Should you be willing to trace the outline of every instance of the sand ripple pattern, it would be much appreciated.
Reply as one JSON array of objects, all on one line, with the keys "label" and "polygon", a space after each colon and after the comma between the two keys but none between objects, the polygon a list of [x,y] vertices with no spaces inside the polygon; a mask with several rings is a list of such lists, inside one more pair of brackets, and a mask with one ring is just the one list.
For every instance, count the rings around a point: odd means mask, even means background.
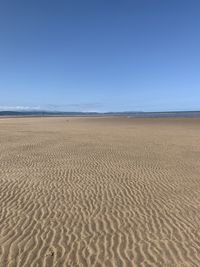
[{"label": "sand ripple pattern", "polygon": [[91,118],[8,118],[0,120],[0,267],[52,267],[102,267],[149,267],[153,266],[164,267],[200,267],[200,121],[196,119],[162,119]]}]

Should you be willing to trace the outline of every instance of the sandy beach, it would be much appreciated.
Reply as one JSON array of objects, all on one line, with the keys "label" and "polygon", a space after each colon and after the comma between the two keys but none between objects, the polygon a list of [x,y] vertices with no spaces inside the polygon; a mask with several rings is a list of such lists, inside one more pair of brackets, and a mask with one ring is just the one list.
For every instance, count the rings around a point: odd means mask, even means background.
[{"label": "sandy beach", "polygon": [[130,267],[152,267],[200,267],[200,119],[182,119],[178,118],[164,119],[144,119],[111,117],[107,118],[75,118],[0,118],[0,267],[78,267]]}]

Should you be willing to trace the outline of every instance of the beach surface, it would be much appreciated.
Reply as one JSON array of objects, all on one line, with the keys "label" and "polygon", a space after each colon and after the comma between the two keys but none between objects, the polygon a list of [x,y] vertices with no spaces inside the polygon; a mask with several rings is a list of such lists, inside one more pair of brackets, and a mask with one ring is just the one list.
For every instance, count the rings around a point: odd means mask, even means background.
[{"label": "beach surface", "polygon": [[152,267],[200,267],[200,119],[178,118],[144,119],[112,117],[104,118],[48,118],[0,118],[0,267],[79,267]]}]

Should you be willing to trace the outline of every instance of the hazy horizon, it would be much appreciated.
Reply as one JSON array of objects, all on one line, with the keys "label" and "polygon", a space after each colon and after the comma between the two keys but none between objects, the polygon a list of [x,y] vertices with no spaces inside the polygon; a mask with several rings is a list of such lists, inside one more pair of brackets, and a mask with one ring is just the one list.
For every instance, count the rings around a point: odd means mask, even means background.
[{"label": "hazy horizon", "polygon": [[114,111],[110,110],[106,111],[84,111],[70,110],[72,111],[66,110],[62,110],[62,111],[50,109],[40,109],[36,107],[37,108],[24,107],[20,107],[16,108],[8,107],[9,108],[0,109],[0,113],[7,113],[11,112],[16,113],[31,113],[35,114],[44,112],[45,113],[87,113],[94,113],[101,114],[112,113],[116,114],[131,113],[154,113],[200,113],[200,109],[192,110],[163,110],[155,111],[131,110]]}]

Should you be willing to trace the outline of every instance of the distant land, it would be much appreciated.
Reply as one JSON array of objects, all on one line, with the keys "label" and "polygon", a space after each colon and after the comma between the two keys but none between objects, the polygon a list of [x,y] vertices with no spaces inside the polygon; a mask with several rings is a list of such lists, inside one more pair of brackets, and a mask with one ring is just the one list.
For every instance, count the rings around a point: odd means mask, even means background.
[{"label": "distant land", "polygon": [[49,116],[67,116],[65,117],[78,116],[122,116],[140,118],[162,118],[167,117],[165,118],[174,117],[191,118],[196,117],[200,117],[200,111],[179,111],[159,112],[136,112],[132,111],[120,112],[70,112],[47,111],[0,111],[0,116],[17,117],[30,116],[34,117]]}]

